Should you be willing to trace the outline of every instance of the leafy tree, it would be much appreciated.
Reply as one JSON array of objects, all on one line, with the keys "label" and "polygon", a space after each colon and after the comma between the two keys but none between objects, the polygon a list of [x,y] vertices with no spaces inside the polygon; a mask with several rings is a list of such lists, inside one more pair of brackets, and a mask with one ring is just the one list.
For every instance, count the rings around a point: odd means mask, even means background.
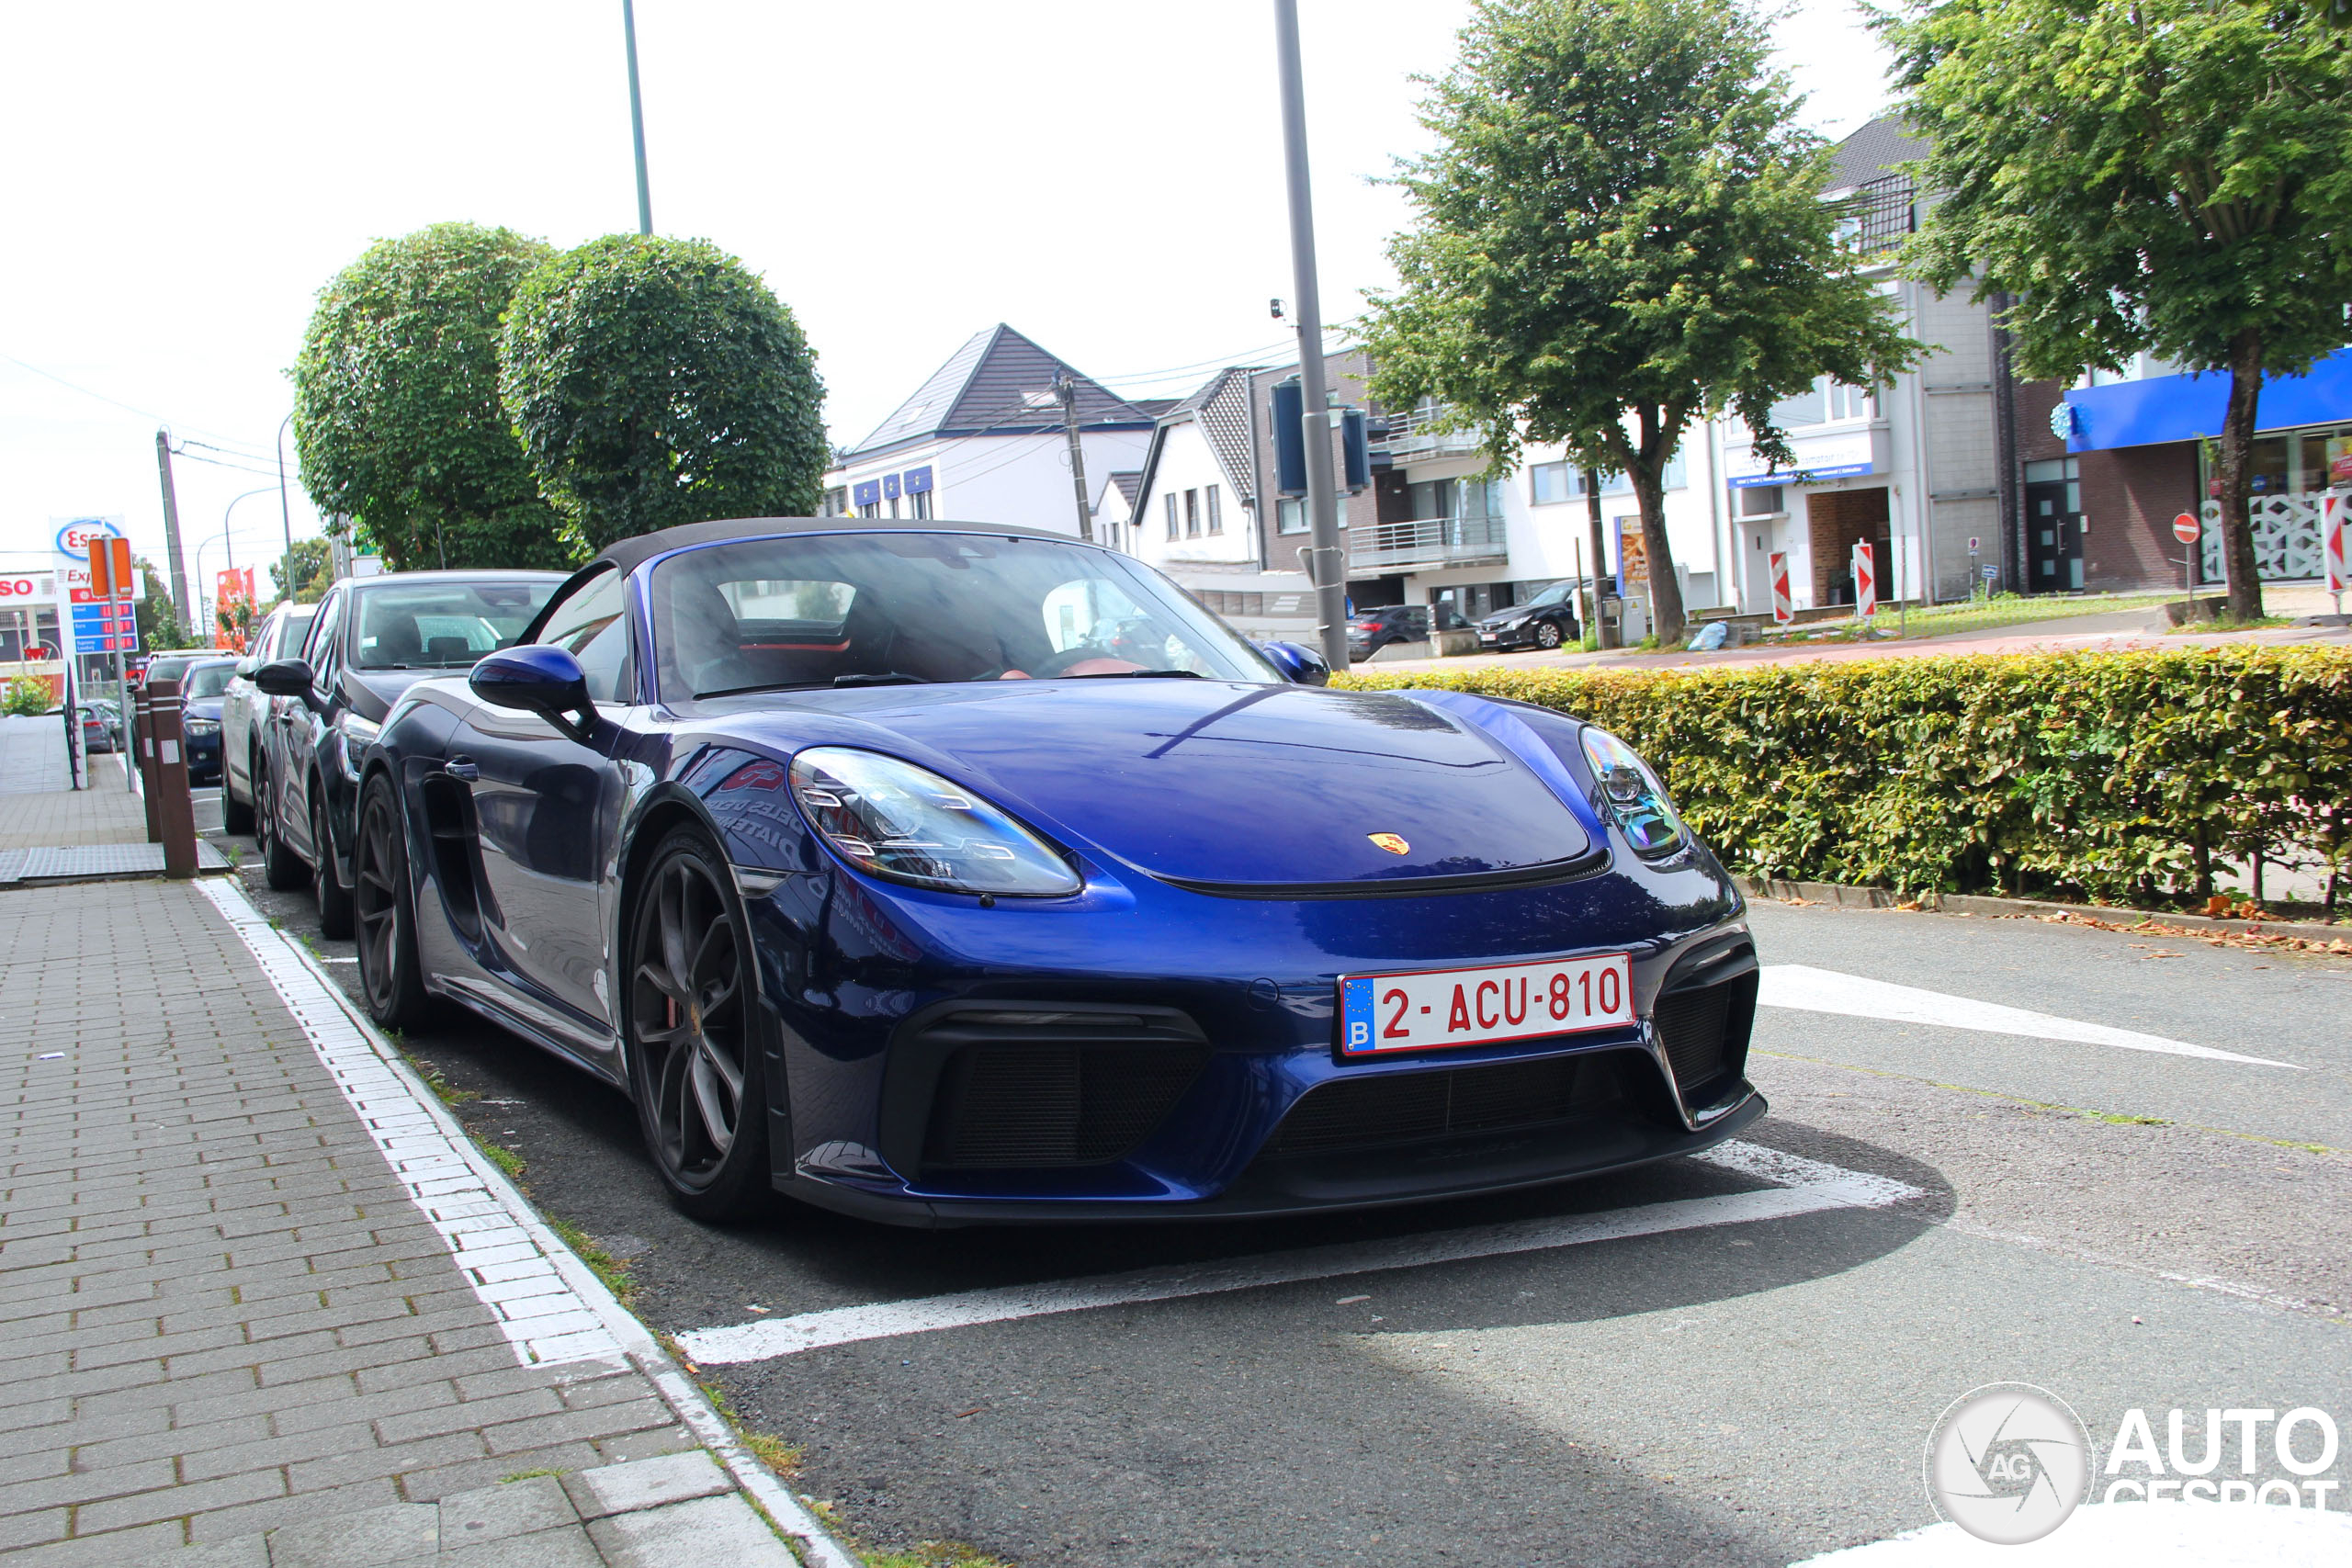
[{"label": "leafy tree", "polygon": [[290,597],[298,604],[318,604],[333,582],[333,565],[330,540],[322,536],[294,541],[290,554],[270,567],[276,597],[281,601]]},{"label": "leafy tree", "polygon": [[544,491],[564,513],[588,548],[669,525],[732,516],[808,514],[817,509],[829,455],[821,416],[822,389],[810,351],[793,316],[743,264],[705,242],[616,234],[597,239],[537,268],[517,288],[501,348],[501,393]]},{"label": "leafy tree", "polygon": [[134,616],[142,649],[150,652],[192,647],[196,643],[180,620],[170,595],[169,588],[154,565],[145,558],[139,558],[135,564],[143,581],[145,597],[135,602]]},{"label": "leafy tree", "polygon": [[1922,279],[1948,288],[1974,273],[1981,290],[2017,297],[2006,316],[2019,367],[2031,376],[2066,378],[2149,350],[2194,370],[2226,370],[2232,382],[2220,444],[2221,515],[2232,615],[2245,620],[2262,613],[2247,505],[2258,393],[2265,376],[2300,372],[2346,341],[2346,303],[2352,299],[2352,51],[2320,6],[2236,0],[1951,0],[1881,19],[1902,60],[1905,114],[1932,144],[1922,180],[1946,193],[1914,242],[1908,263]]},{"label": "leafy tree", "polygon": [[1828,176],[1826,143],[1792,123],[1798,104],[1782,75],[1769,70],[1766,18],[1736,0],[1476,0],[1453,71],[1432,82],[1419,116],[1438,147],[1400,170],[1418,222],[1389,247],[1403,287],[1374,302],[1368,334],[1376,398],[1400,407],[1430,395],[1450,405],[1457,423],[1484,429],[1497,468],[1514,463],[1522,442],[1563,444],[1573,466],[1628,474],[1640,508],[1655,620],[1661,638],[1679,638],[1686,621],[1663,519],[1663,471],[1689,424],[1730,407],[1778,463],[1793,461],[1771,405],[1826,374],[1858,386],[1887,381],[1919,354],[1835,235],[1839,212],[1818,198]]},{"label": "leafy tree", "polygon": [[295,428],[305,486],[322,511],[356,518],[395,570],[436,567],[564,567],[571,560],[560,520],[541,498],[497,397],[499,321],[520,277],[554,253],[546,243],[506,230],[445,222],[374,245],[322,288],[293,373],[296,389]]}]

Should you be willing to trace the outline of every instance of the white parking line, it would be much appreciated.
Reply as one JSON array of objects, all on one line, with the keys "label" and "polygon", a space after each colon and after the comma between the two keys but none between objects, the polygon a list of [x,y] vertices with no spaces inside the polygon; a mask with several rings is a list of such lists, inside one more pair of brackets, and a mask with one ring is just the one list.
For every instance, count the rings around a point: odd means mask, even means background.
[{"label": "white parking line", "polygon": [[1762,965],[1758,1002],[1765,1006],[2077,1043],[2222,1061],[2301,1070],[2299,1065],[2243,1055],[2161,1037],[1800,964]]},{"label": "white parking line", "polygon": [[1784,1218],[1837,1208],[1878,1208],[1922,1195],[1913,1186],[1739,1142],[1729,1142],[1694,1157],[1776,1185],[1755,1190],[1563,1217],[1527,1220],[1369,1242],[1345,1243],[1115,1274],[841,1308],[682,1333],[677,1342],[693,1361],[713,1365],[763,1360],[869,1339],[943,1330],[1042,1315],[1246,1290],[1320,1279],[1548,1249],[1721,1224]]}]

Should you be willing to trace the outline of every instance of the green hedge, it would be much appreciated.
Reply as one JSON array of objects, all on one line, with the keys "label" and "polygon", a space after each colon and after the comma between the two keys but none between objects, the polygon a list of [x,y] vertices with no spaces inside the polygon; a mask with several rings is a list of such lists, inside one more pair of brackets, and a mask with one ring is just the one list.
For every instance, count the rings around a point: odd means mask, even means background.
[{"label": "green hedge", "polygon": [[2105,901],[2211,892],[2213,863],[2254,860],[2345,870],[2352,846],[2352,650],[2232,648],[2106,653],[1917,658],[1645,672],[1496,669],[1415,675],[1357,672],[1336,682],[1363,687],[1437,686],[1536,704],[1600,722],[1633,744],[1663,773],[1685,815],[1733,869],[1758,875],[1954,892],[2076,893]]}]

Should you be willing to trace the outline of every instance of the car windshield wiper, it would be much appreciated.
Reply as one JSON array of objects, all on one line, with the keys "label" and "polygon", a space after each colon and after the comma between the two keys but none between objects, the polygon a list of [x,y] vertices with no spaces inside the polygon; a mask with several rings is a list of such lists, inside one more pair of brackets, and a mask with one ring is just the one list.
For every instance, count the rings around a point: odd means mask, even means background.
[{"label": "car windshield wiper", "polygon": [[823,683],[820,682],[764,682],[709,691],[698,691],[693,694],[695,701],[760,693],[810,689]]},{"label": "car windshield wiper", "polygon": [[1198,671],[1180,669],[1162,669],[1086,672],[1068,677],[1085,679],[1106,678],[1203,678]]},{"label": "car windshield wiper", "polygon": [[898,671],[871,672],[853,672],[837,675],[830,684],[836,688],[848,688],[922,683],[935,683],[929,678]]}]

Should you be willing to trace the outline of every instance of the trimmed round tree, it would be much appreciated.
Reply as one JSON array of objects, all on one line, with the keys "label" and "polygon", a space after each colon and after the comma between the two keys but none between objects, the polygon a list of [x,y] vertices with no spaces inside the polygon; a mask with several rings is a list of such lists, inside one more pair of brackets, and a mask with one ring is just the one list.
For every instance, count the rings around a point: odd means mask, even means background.
[{"label": "trimmed round tree", "polygon": [[829,455],[821,415],[822,388],[800,327],[755,273],[707,242],[612,234],[546,262],[521,283],[506,319],[501,350],[501,392],[512,424],[545,492],[591,549],[662,527],[733,516],[806,515],[817,509]]},{"label": "trimmed round tree", "polygon": [[375,244],[322,288],[293,373],[296,391],[294,427],[304,485],[322,513],[348,514],[396,570],[449,567],[565,567],[572,549],[560,516],[543,501],[497,396],[500,320],[521,277],[554,254],[546,243],[501,228],[445,222]]}]

